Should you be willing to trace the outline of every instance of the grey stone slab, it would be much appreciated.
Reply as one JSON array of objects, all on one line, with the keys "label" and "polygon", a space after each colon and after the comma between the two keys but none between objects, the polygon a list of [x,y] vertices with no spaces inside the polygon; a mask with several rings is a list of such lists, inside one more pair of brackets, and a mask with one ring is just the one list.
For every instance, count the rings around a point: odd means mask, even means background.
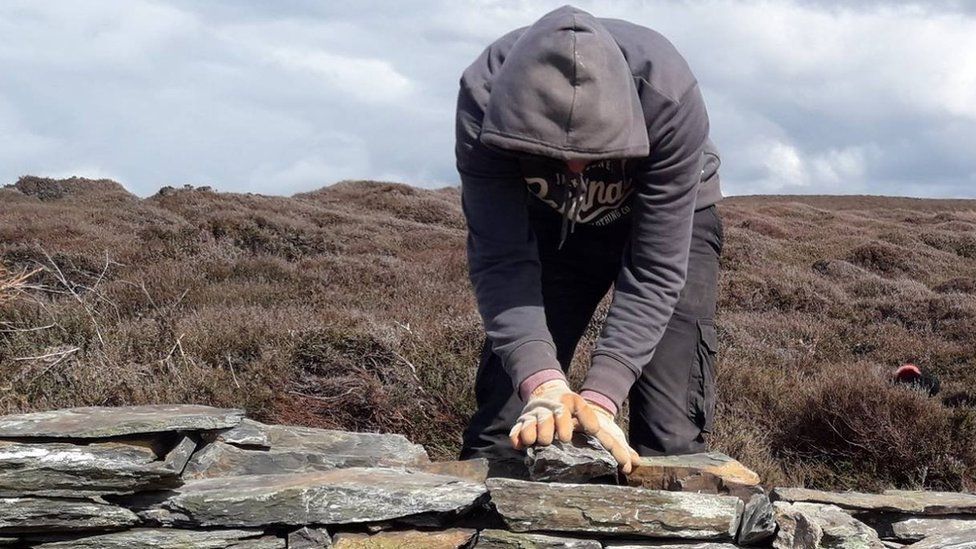
[{"label": "grey stone slab", "polygon": [[776,524],[772,504],[767,496],[763,494],[755,494],[745,504],[740,527],[736,542],[743,545],[759,545],[773,537],[776,531]]},{"label": "grey stone slab", "polygon": [[440,516],[461,513],[482,502],[486,494],[485,486],[458,478],[389,468],[351,468],[296,474],[272,475],[253,475],[195,480],[187,482],[160,501],[129,501],[144,518],[166,524],[203,527],[252,527],[270,524],[293,525],[322,525],[373,522],[420,515],[428,521]]},{"label": "grey stone slab", "polygon": [[94,501],[59,498],[0,498],[0,535],[90,531],[123,529],[135,525],[139,519],[132,511],[113,505]]},{"label": "grey stone slab", "polygon": [[285,539],[272,536],[266,536],[262,530],[189,530],[165,528],[135,528],[130,530],[86,537],[78,539],[41,544],[35,547],[46,549],[191,549],[252,549],[265,548],[269,549],[286,548]]},{"label": "grey stone slab", "polygon": [[457,549],[468,547],[477,531],[469,529],[454,528],[440,531],[426,531],[408,530],[381,532],[376,534],[342,533],[336,535],[333,541],[333,548],[338,549]]},{"label": "grey stone slab", "polygon": [[542,482],[558,482],[587,483],[593,481],[601,481],[615,484],[617,475],[617,462],[596,438],[582,433],[576,433],[570,443],[563,443],[557,440],[547,446],[534,446],[527,449],[526,462],[530,480]]},{"label": "grey stone slab", "polygon": [[602,549],[602,545],[599,541],[587,539],[578,539],[549,535],[511,532],[506,530],[486,529],[480,532],[475,547],[479,549]]},{"label": "grey stone slab", "polygon": [[968,531],[937,535],[932,536],[913,544],[904,546],[907,549],[976,549],[976,528]]},{"label": "grey stone slab", "polygon": [[190,458],[197,447],[196,443],[190,436],[183,436],[177,443],[165,456],[163,462],[162,467],[179,475],[183,472]]},{"label": "grey stone slab", "polygon": [[177,431],[213,430],[233,427],[243,419],[243,410],[223,409],[199,405],[144,405],[123,407],[84,407],[15,415],[0,416],[0,438],[100,438]]},{"label": "grey stone slab", "polygon": [[405,467],[409,470],[456,477],[462,478],[479,483],[484,483],[487,478],[489,470],[489,462],[484,458],[473,459],[458,461],[433,462]]},{"label": "grey stone slab", "polygon": [[611,542],[604,545],[604,547],[616,549],[737,549],[738,545],[733,545],[730,543],[714,543],[706,541],[701,543],[641,543],[619,542]]},{"label": "grey stone slab", "polygon": [[720,452],[709,452],[692,454],[661,456],[643,456],[638,464],[627,477],[628,485],[654,489],[693,491],[715,493],[728,492],[727,486],[757,486],[761,480],[758,475],[738,461]]},{"label": "grey stone slab", "polygon": [[429,462],[429,457],[422,446],[410,442],[406,437],[396,434],[360,433],[298,426],[270,425],[244,419],[239,426],[221,433],[217,437],[217,441],[242,447],[281,449],[302,449],[307,451],[340,456],[359,457],[378,460],[387,465],[409,465]]},{"label": "grey stone slab", "polygon": [[964,519],[952,518],[911,517],[891,522],[891,529],[892,537],[896,540],[907,542],[915,542],[935,536],[955,534],[976,530],[976,517]]},{"label": "grey stone slab", "polygon": [[976,514],[976,495],[963,493],[924,491],[903,491],[891,490],[876,494],[853,492],[829,492],[798,488],[780,488],[773,489],[772,499],[777,501],[794,502],[806,502],[836,505],[845,509],[861,512],[886,512],[908,514],[925,515]]},{"label": "grey stone slab", "polygon": [[487,482],[492,501],[508,527],[513,531],[586,532],[592,535],[625,535],[639,537],[694,539],[712,541],[732,540],[738,528],[743,504],[738,498],[718,495],[659,491],[621,486],[542,483],[490,477]]},{"label": "grey stone slab", "polygon": [[839,507],[832,505],[805,502],[795,503],[776,502],[774,506],[775,518],[779,529],[773,544],[774,549],[885,549],[876,531],[856,519]]},{"label": "grey stone slab", "polygon": [[245,419],[241,425],[218,435],[215,440],[195,453],[184,471],[184,478],[196,479],[259,474],[277,474],[319,471],[337,468],[387,466],[417,466],[429,463],[429,458],[422,446],[411,443],[403,436],[369,433],[358,433],[301,427],[266,425]]},{"label": "grey stone slab", "polygon": [[31,444],[0,440],[0,497],[14,497],[31,495],[77,497],[105,494],[126,494],[141,490],[162,489],[180,484],[179,472],[167,466],[166,462],[158,459],[150,444],[108,442],[83,445],[56,442]]},{"label": "grey stone slab", "polygon": [[417,454],[412,455],[400,453],[390,454],[380,446],[373,447],[374,455],[368,455],[364,452],[358,454],[346,453],[327,453],[313,447],[277,448],[252,450],[221,442],[216,441],[206,445],[192,456],[183,473],[184,479],[198,479],[246,475],[300,473],[352,467],[401,466],[423,467],[427,462],[417,463]]},{"label": "grey stone slab", "polygon": [[331,537],[328,531],[323,528],[316,528],[304,527],[297,530],[290,532],[287,537],[287,545],[288,549],[326,549],[332,547]]}]

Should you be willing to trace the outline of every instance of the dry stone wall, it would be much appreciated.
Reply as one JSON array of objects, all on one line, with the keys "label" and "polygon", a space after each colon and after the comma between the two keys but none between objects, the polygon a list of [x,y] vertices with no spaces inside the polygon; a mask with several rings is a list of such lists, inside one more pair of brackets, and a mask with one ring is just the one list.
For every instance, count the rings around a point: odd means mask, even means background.
[{"label": "dry stone wall", "polygon": [[976,549],[976,494],[891,491],[880,494],[832,493],[780,487],[767,494],[756,475],[731,458],[716,453],[644,459],[632,475],[618,479],[611,457],[586,437],[529,452],[520,478],[490,477],[485,461],[431,462],[423,448],[398,435],[359,433],[257,423],[239,411],[190,405],[71,409],[0,417],[0,547],[81,548],[239,548],[374,548],[591,549],[614,548],[727,549],[750,546],[784,548],[925,548]]}]

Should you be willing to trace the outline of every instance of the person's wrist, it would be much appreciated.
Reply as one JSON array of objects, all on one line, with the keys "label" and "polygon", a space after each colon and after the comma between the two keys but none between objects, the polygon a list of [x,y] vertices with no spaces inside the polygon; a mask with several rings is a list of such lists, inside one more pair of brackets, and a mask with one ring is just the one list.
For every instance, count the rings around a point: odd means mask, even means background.
[{"label": "person's wrist", "polygon": [[607,412],[611,417],[616,417],[618,411],[616,406],[610,398],[598,392],[590,390],[584,390],[579,394],[586,402],[594,406],[599,411]]},{"label": "person's wrist", "polygon": [[537,372],[527,377],[519,386],[519,394],[524,403],[541,389],[548,388],[560,383],[568,386],[565,376],[561,370],[551,369],[545,369]]}]

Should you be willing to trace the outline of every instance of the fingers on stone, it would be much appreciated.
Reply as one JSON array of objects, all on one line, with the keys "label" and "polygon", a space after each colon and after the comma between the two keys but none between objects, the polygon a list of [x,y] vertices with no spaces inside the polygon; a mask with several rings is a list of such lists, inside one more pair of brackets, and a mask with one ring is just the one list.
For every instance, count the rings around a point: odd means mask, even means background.
[{"label": "fingers on stone", "polygon": [[526,447],[535,444],[537,437],[537,422],[533,420],[524,424],[520,434],[521,443]]},{"label": "fingers on stone", "polygon": [[576,395],[577,404],[574,415],[579,419],[579,426],[586,434],[594,435],[601,430],[599,420],[596,414],[589,405],[581,398]]},{"label": "fingers on stone", "polygon": [[555,417],[551,414],[544,419],[543,419],[538,422],[538,431],[536,443],[544,446],[552,444],[554,436],[555,426]]},{"label": "fingers on stone", "polygon": [[517,421],[513,426],[509,434],[509,438],[511,442],[513,447],[518,450],[522,449],[520,438],[520,433],[523,425],[521,421]]},{"label": "fingers on stone", "polygon": [[555,430],[559,440],[563,442],[570,442],[572,438],[575,426],[577,422],[574,416],[569,413],[560,413],[555,415]]}]

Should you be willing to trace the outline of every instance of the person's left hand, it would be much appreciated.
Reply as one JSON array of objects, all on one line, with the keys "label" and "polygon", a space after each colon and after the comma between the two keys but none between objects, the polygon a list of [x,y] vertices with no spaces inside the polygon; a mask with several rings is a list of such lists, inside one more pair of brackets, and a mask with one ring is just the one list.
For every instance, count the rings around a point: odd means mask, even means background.
[{"label": "person's left hand", "polygon": [[629,474],[639,463],[640,457],[627,441],[622,429],[617,425],[613,414],[598,404],[588,402],[598,421],[599,428],[594,435],[599,441],[613,456],[618,463],[619,469],[625,474]]}]

